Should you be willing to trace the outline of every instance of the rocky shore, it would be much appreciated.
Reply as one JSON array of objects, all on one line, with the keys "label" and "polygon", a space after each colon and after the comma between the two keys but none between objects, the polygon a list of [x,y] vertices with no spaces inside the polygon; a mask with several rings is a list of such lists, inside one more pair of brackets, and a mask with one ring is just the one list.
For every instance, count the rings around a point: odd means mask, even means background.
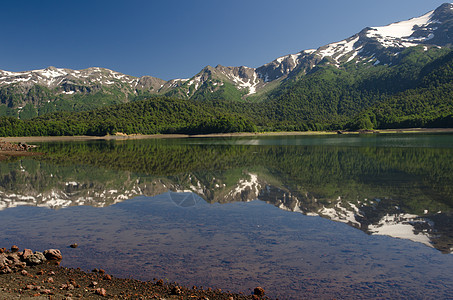
[{"label": "rocky shore", "polygon": [[0,141],[0,161],[8,159],[8,157],[27,156],[41,155],[41,153],[35,152],[28,151],[37,147],[34,145],[29,145],[23,142],[16,143],[12,143],[7,141]]},{"label": "rocky shore", "polygon": [[253,295],[247,295],[225,292],[219,289],[206,288],[193,286],[192,288],[185,287],[159,279],[144,282],[139,280],[115,278],[102,269],[94,269],[90,273],[77,269],[61,267],[60,263],[63,258],[59,249],[49,249],[42,252],[25,249],[21,251],[18,246],[13,246],[9,249],[0,248],[0,299],[122,299],[226,299],[230,300],[243,299],[268,299],[263,288],[255,287]]}]

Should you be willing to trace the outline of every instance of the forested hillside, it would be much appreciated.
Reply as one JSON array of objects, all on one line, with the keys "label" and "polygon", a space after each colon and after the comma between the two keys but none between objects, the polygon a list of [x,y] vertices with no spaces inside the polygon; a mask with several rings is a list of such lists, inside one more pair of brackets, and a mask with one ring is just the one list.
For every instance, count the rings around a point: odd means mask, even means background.
[{"label": "forested hillside", "polygon": [[24,136],[101,135],[114,134],[118,132],[127,134],[188,133],[237,132],[248,132],[257,130],[254,124],[247,119],[239,115],[208,107],[199,102],[163,97],[159,97],[146,100],[138,101],[126,104],[113,105],[96,110],[76,113],[62,112],[53,113],[27,120],[21,120],[10,117],[0,117],[0,136]]}]

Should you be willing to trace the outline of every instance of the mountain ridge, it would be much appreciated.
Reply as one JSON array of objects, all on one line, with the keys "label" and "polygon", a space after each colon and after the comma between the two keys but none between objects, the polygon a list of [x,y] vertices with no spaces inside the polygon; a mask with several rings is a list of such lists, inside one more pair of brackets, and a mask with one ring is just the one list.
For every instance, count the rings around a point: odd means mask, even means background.
[{"label": "mountain ridge", "polygon": [[398,65],[404,57],[403,50],[421,46],[428,56],[431,50],[440,48],[451,49],[453,39],[449,32],[453,30],[453,3],[446,3],[433,10],[413,19],[375,27],[366,27],[358,33],[343,40],[322,46],[317,49],[303,50],[295,54],[290,54],[279,57],[257,68],[226,66],[219,65],[215,67],[207,66],[189,79],[174,79],[167,81],[151,76],[136,77],[99,67],[78,70],[50,67],[45,69],[19,72],[0,71],[0,115],[12,116],[26,119],[51,112],[64,110],[75,111],[89,110],[108,105],[129,102],[154,96],[166,96],[203,101],[217,100],[247,102],[260,102],[272,100],[291,85],[322,69],[330,66],[339,70],[369,70],[382,66],[388,67]]}]

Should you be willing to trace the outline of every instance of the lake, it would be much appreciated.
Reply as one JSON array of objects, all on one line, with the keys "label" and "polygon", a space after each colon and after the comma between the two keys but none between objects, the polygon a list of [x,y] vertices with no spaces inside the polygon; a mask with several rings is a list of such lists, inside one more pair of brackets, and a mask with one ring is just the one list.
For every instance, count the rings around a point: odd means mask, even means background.
[{"label": "lake", "polygon": [[[41,250],[55,247],[63,251],[63,266],[85,269],[102,268],[112,275],[147,280],[158,278],[183,284],[217,288],[249,294],[256,286],[263,286],[269,296],[284,299],[317,298],[450,298],[453,287],[453,134],[375,134],[367,135],[202,138],[40,143],[39,149],[45,156],[3,161],[0,166],[0,245]],[[74,250],[68,246],[76,242],[80,246]]]}]

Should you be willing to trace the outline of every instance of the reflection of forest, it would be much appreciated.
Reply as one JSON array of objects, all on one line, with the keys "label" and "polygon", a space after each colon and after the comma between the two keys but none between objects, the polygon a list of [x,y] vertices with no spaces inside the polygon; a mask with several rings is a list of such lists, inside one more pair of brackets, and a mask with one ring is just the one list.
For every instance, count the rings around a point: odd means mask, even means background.
[{"label": "reflection of forest", "polygon": [[[242,173],[231,172],[235,169],[263,170],[295,193],[303,195],[310,194],[319,200],[328,199],[329,201],[338,197],[354,199],[358,196],[362,198],[391,197],[400,201],[410,201],[401,205],[420,213],[436,203],[444,210],[453,206],[453,159],[453,149],[423,148],[399,148],[308,146],[255,146],[233,145],[190,145],[173,142],[145,141],[133,141],[118,144],[98,142],[92,143],[76,143],[44,144],[39,150],[48,153],[42,160],[60,164],[79,164],[96,166],[113,170],[120,170],[161,177],[177,177],[182,174],[197,173],[199,180],[212,181],[213,175],[228,181],[237,182]],[[204,182],[209,189],[210,183]]]},{"label": "reflection of forest", "polygon": [[[194,191],[209,202],[249,201],[258,198],[282,208],[309,214],[319,214],[335,220],[344,222],[368,232],[371,224],[375,225],[392,216],[417,215],[409,218],[397,217],[405,224],[411,224],[416,233],[429,234],[436,248],[450,253],[450,242],[453,238],[450,214],[453,203],[453,150],[448,148],[390,148],[368,147],[211,145],[190,145],[172,141],[152,141],[65,143],[41,144],[40,151],[48,153],[37,161],[27,160],[1,164],[1,189],[3,193],[14,193],[26,196],[59,192],[67,196],[67,205],[87,205],[104,206],[142,194],[152,196],[169,190]],[[434,228],[425,219],[436,220]],[[432,233],[435,229],[437,237]],[[54,202],[56,208],[59,202]]]}]

